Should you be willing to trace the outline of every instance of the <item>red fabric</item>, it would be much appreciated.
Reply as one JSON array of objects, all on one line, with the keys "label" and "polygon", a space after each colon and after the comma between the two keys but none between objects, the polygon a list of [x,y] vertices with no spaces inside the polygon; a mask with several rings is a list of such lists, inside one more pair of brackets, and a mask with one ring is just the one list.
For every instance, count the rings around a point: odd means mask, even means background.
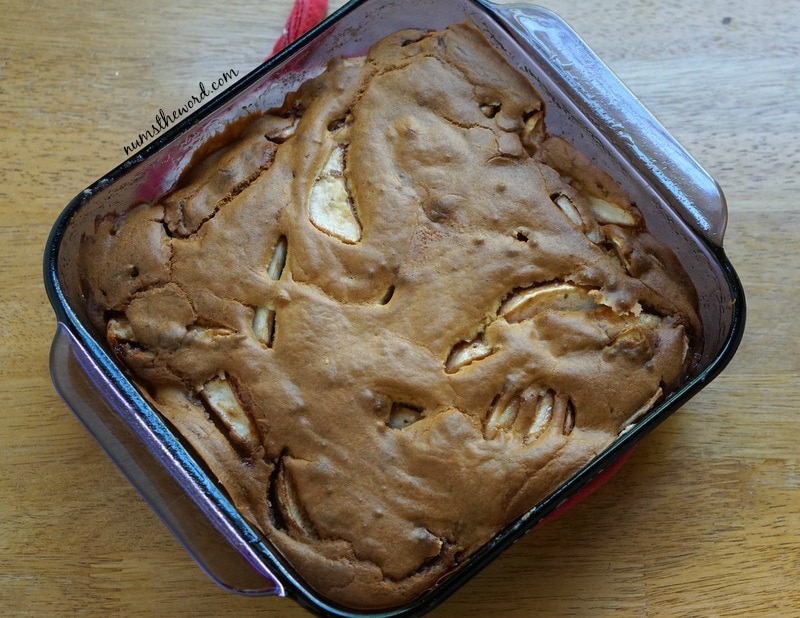
[{"label": "red fabric", "polygon": [[327,0],[296,0],[295,4],[289,16],[283,32],[273,48],[273,54],[278,52],[320,22],[326,16],[327,12],[328,4]]},{"label": "red fabric", "polygon": [[[276,53],[295,40],[322,20],[327,14],[327,0],[297,0],[289,16],[283,33],[274,46],[272,54]],[[542,520],[541,525],[554,520],[564,514],[606,483],[620,470],[632,453],[632,448],[626,453],[552,513]]]},{"label": "red fabric", "polygon": [[558,518],[574,507],[605,484],[614,477],[623,466],[633,453],[634,448],[630,448],[617,460],[593,479],[583,488],[566,501],[554,511],[543,519],[538,525],[543,525]]}]

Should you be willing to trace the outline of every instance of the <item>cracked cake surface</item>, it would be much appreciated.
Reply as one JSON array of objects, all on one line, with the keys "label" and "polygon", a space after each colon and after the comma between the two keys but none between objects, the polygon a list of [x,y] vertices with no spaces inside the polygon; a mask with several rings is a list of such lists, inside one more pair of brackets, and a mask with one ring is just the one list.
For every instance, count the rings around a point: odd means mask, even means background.
[{"label": "cracked cake surface", "polygon": [[80,269],[91,317],[148,398],[202,458],[244,516],[264,534],[308,584],[328,599],[356,609],[400,605],[427,590],[509,523],[534,506],[600,452],[682,380],[691,364],[699,330],[695,293],[673,253],[647,231],[640,213],[618,186],[563,139],[547,135],[547,113],[539,93],[466,23],[438,32],[401,31],[376,44],[365,58],[335,61],[287,98],[284,107],[238,123],[221,146],[199,158],[166,197],[97,219],[94,234],[83,239]]}]

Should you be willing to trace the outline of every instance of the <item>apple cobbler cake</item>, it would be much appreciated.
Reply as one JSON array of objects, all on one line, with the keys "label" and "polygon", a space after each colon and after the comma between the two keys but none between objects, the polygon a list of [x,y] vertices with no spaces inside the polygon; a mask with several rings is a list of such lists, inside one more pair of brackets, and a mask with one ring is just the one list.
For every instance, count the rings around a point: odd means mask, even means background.
[{"label": "apple cobbler cake", "polygon": [[205,463],[238,508],[313,588],[329,599],[353,608],[380,608],[404,603],[424,592],[515,519],[529,510],[610,444],[683,380],[695,354],[699,330],[695,293],[673,253],[647,231],[642,215],[618,185],[565,140],[548,134],[546,109],[539,94],[472,26],[457,25],[440,32],[401,31],[376,44],[366,57],[333,61],[321,75],[306,82],[278,108],[237,123],[186,171],[176,187],[163,198],[97,219],[94,234],[83,239],[81,274],[93,321],[146,396]]}]

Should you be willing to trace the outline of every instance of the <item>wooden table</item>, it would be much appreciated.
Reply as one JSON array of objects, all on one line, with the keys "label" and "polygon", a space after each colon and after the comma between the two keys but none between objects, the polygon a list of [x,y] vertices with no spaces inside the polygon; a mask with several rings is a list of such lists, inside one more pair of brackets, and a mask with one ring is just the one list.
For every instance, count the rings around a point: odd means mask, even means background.
[{"label": "wooden table", "polygon": [[[748,328],[739,353],[723,375],[644,441],[620,476],[569,515],[522,540],[441,607],[434,616],[768,616],[800,614],[800,325],[798,318],[800,226],[800,4],[795,0],[672,0],[608,0],[596,3],[554,0],[547,5],[566,19],[710,172],[726,190],[731,214],[725,245],[749,296]],[[304,612],[286,600],[241,598],[221,591],[202,574],[57,397],[48,376],[48,351],[56,323],[42,286],[41,258],[49,228],[65,204],[81,189],[126,158],[123,150],[162,108],[173,109],[229,68],[244,74],[261,60],[279,34],[291,1],[233,2],[197,9],[198,2],[2,1],[0,25],[0,261],[2,356],[0,371],[0,615],[302,616]]]}]

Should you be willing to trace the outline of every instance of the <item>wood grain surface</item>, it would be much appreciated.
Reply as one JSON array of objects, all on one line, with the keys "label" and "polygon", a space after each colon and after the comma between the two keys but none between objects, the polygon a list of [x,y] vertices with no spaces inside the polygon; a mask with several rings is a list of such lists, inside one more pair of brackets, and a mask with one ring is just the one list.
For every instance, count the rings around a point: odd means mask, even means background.
[{"label": "wood grain surface", "polygon": [[[723,186],[731,214],[724,245],[743,281],[748,297],[748,326],[740,351],[725,373],[648,437],[613,482],[561,519],[525,537],[432,614],[436,616],[800,616],[800,324],[797,300],[800,284],[800,3],[795,0],[606,0],[596,3],[554,0],[546,5],[567,20]],[[0,0],[0,428],[0,616],[304,616],[305,612],[283,598],[243,598],[222,591],[201,572],[57,397],[49,378],[48,353],[56,324],[42,285],[42,254],[51,225],[72,196],[126,158],[124,150],[160,109],[172,110],[225,70],[249,71],[269,52],[289,11],[290,0],[202,4],[196,2]]]}]

